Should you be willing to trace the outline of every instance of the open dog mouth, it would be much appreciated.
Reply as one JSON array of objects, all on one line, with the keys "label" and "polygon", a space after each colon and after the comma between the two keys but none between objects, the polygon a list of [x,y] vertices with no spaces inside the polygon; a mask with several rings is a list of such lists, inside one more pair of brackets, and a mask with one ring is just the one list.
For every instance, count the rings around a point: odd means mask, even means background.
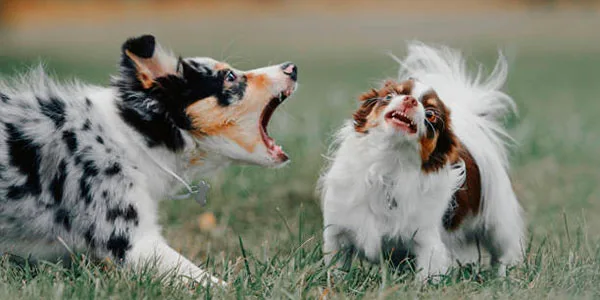
[{"label": "open dog mouth", "polygon": [[410,134],[413,134],[417,132],[417,126],[413,119],[402,112],[397,110],[395,110],[387,113],[385,116],[386,121],[393,126]]},{"label": "open dog mouth", "polygon": [[283,150],[282,147],[276,144],[274,139],[268,135],[267,127],[270,120],[273,114],[277,107],[287,99],[294,91],[294,88],[283,91],[276,97],[272,98],[266,106],[261,114],[259,121],[259,130],[261,134],[262,139],[267,149],[269,155],[277,161],[280,162],[284,162],[289,159],[287,155]]}]

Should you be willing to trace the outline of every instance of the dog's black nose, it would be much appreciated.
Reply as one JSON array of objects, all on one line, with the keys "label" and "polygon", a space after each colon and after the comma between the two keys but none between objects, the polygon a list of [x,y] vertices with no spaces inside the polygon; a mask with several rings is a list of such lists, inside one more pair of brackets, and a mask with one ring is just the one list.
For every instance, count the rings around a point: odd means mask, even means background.
[{"label": "dog's black nose", "polygon": [[283,71],[283,73],[289,76],[290,76],[291,79],[295,81],[297,80],[297,71],[298,73],[297,67],[296,65],[290,62],[286,62],[281,65],[281,67]]}]

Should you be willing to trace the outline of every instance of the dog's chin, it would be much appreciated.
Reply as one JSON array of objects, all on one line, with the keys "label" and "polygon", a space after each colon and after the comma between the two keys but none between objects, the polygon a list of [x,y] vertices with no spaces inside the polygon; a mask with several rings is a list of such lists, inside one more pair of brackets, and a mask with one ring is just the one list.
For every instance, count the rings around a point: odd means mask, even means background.
[{"label": "dog's chin", "polygon": [[251,153],[246,152],[222,153],[223,154],[234,163],[248,165],[254,165],[262,167],[271,168],[280,168],[286,165],[290,160],[286,153],[282,151],[280,146],[274,146],[267,147],[264,145],[260,145]]},{"label": "dog's chin", "polygon": [[275,157],[269,154],[265,155],[253,155],[247,158],[239,160],[240,163],[251,165],[254,165],[267,168],[279,168],[283,167],[289,163],[290,161],[287,156],[283,157]]}]

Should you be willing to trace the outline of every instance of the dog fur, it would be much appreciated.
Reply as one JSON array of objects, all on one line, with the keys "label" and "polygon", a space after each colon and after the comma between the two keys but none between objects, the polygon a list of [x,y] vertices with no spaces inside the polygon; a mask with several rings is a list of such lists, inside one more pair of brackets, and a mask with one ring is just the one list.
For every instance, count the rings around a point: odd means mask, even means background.
[{"label": "dog fur", "polygon": [[225,63],[206,58],[177,58],[160,47],[153,36],[148,35],[130,39],[123,45],[119,73],[108,88],[75,82],[60,84],[49,78],[41,67],[13,80],[0,81],[0,251],[35,260],[51,260],[68,259],[69,250],[86,253],[94,260],[108,259],[118,264],[136,269],[154,261],[160,273],[173,272],[198,282],[218,284],[222,282],[194,264],[167,245],[157,219],[158,202],[170,192],[178,174],[189,176],[204,175],[234,161],[275,167],[287,162],[287,157],[264,131],[271,113],[296,87],[297,68],[290,63],[248,71],[236,70]]},{"label": "dog fur", "polygon": [[508,143],[510,138],[499,119],[515,108],[513,100],[500,90],[507,76],[506,62],[502,56],[491,74],[485,81],[481,73],[468,74],[462,55],[457,51],[444,47],[435,48],[419,43],[411,43],[406,59],[400,60],[399,82],[390,81],[379,90],[374,90],[362,96],[361,107],[341,129],[332,148],[331,163],[321,177],[319,184],[323,202],[325,263],[330,264],[334,256],[341,252],[343,257],[338,262],[338,267],[349,261],[352,253],[357,252],[370,261],[377,262],[382,258],[399,261],[414,256],[419,280],[445,274],[454,261],[465,263],[479,262],[478,247],[480,243],[491,255],[492,263],[499,266],[498,273],[504,276],[507,266],[515,264],[522,260],[524,229],[521,208],[512,188],[508,173]]}]

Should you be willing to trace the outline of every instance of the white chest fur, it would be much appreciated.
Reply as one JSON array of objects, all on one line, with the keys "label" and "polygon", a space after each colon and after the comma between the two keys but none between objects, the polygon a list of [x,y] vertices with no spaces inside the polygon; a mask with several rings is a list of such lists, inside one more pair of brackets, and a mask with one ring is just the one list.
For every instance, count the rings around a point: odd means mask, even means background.
[{"label": "white chest fur", "polygon": [[407,241],[419,235],[435,232],[439,233],[442,229],[442,217],[453,194],[462,181],[462,170],[447,166],[438,172],[426,174],[421,171],[418,153],[401,149],[410,145],[398,145],[394,147],[377,148],[354,137],[350,137],[341,143],[330,169],[322,178],[323,206],[326,237],[331,236],[340,247],[351,246],[364,253],[369,260],[377,261],[381,254],[381,243],[384,238],[389,238]]}]

